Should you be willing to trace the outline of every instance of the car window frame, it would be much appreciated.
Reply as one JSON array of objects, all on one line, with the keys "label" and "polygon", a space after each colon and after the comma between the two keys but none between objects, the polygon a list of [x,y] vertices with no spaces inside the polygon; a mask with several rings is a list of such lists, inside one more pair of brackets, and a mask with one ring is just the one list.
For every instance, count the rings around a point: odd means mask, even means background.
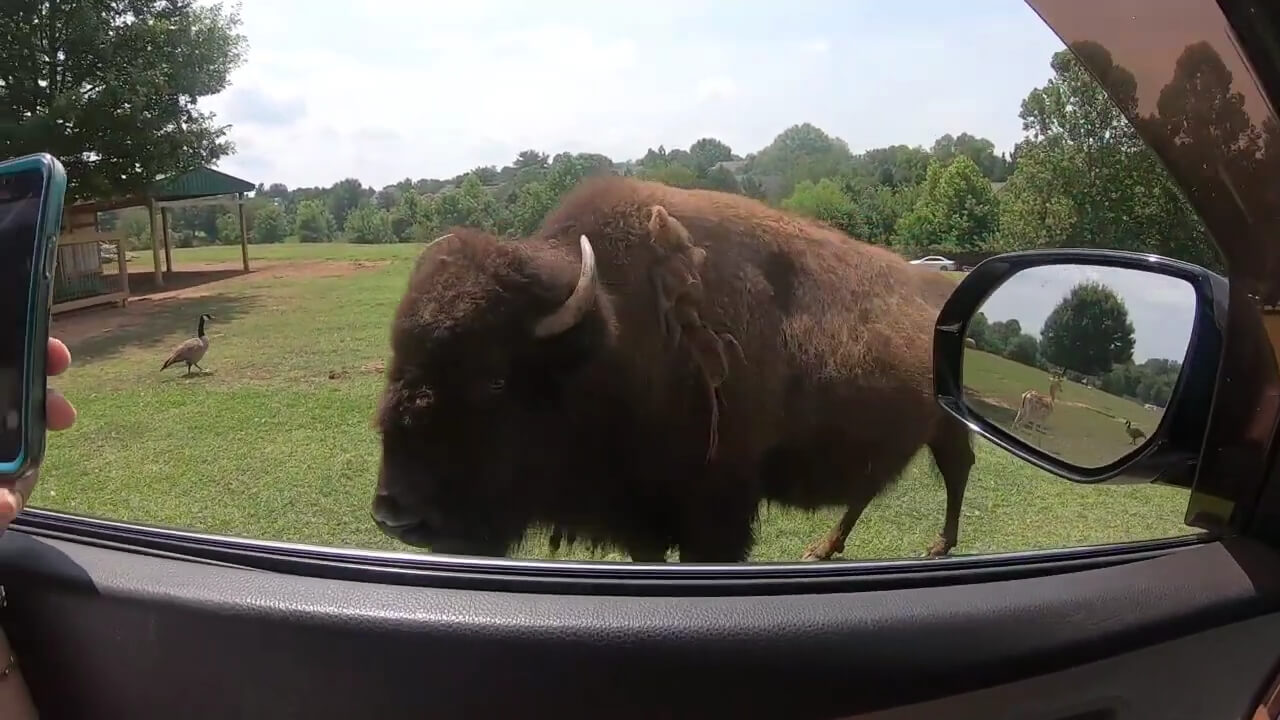
[{"label": "car window frame", "polygon": [[[1246,482],[1216,486],[1214,474],[1202,468],[1188,502],[1186,519],[1204,523],[1204,531],[1171,538],[1099,545],[929,559],[835,560],[818,563],[664,564],[448,556],[288,543],[151,526],[39,508],[25,509],[11,527],[20,532],[111,547],[129,552],[179,557],[196,561],[322,577],[366,579],[384,583],[445,585],[562,592],[759,594],[912,587],[1003,579],[1113,565],[1196,546],[1233,534],[1275,538],[1280,514],[1280,467],[1276,457],[1278,416],[1272,413],[1271,434],[1262,447],[1251,449],[1251,466],[1259,469]],[[1233,347],[1229,334],[1210,424],[1222,413],[1220,395],[1277,385],[1275,377],[1232,377],[1226,363]],[[1166,156],[1174,150],[1156,148],[1168,172],[1183,187],[1187,183],[1185,170]],[[1233,290],[1229,313],[1247,319],[1251,308]],[[1205,521],[1205,499],[1231,504],[1229,512],[1210,513],[1218,522]],[[1061,0],[1027,0],[1056,33],[1056,26],[1042,10]],[[1208,438],[1200,460],[1214,459],[1216,452]],[[1264,422],[1256,417],[1227,419],[1229,428],[1244,420]],[[1069,48],[1072,38],[1062,38]],[[1241,271],[1233,265],[1231,276]]]}]

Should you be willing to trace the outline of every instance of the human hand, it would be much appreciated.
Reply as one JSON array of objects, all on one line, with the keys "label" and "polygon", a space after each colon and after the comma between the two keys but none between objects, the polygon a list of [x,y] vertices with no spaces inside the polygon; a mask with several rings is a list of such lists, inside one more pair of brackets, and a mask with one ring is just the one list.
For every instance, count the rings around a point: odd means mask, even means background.
[{"label": "human hand", "polygon": [[[18,479],[12,487],[0,488],[0,534],[5,530],[25,504],[33,489],[38,477],[38,468],[31,470]],[[68,400],[54,389],[49,388],[46,400],[46,425],[48,430],[58,431],[68,429],[74,424],[77,413]],[[63,342],[55,338],[50,338],[48,342],[46,367],[48,376],[57,376],[69,368],[71,361],[70,351]]]}]

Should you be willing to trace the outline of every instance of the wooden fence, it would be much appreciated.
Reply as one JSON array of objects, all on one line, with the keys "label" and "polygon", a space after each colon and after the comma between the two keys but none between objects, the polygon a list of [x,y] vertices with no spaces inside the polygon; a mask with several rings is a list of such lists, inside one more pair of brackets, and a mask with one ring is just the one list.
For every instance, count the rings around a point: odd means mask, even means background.
[{"label": "wooden fence", "polygon": [[127,301],[129,293],[126,250],[123,238],[115,234],[100,232],[91,227],[74,229],[59,237],[53,292],[53,313],[57,313],[100,304],[119,303],[123,306]]}]

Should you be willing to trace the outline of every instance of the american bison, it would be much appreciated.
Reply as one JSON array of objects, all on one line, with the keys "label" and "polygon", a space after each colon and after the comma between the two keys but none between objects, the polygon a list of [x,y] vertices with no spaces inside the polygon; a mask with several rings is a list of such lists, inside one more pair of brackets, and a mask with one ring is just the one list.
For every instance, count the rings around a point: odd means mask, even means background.
[{"label": "american bison", "polygon": [[[387,382],[377,410],[383,450],[371,514],[384,533],[444,553],[503,555],[534,525],[548,525],[591,544],[614,544],[639,561],[660,561],[672,547],[687,561],[733,562],[747,559],[761,500],[810,509],[833,505],[848,507],[837,527],[806,550],[806,558],[826,558],[839,551],[864,506],[895,479],[921,447],[928,445],[945,481],[947,501],[942,532],[928,553],[943,555],[956,544],[960,508],[973,455],[967,430],[940,410],[931,391],[931,341],[941,288],[894,254],[740,196],[611,177],[587,180],[566,197],[531,238],[507,243],[478,230],[460,229],[423,250],[395,314]],[[666,352],[650,271],[656,259],[647,225],[657,204],[678,219],[707,254],[702,270],[704,322],[733,333],[747,362],[723,383],[718,454],[707,462],[705,380],[689,355]]]}]

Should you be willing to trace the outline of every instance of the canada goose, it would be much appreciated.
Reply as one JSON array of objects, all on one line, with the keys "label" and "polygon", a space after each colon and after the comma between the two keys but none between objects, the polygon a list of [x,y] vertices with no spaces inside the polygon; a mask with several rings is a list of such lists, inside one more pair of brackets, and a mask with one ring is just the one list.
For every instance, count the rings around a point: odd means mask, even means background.
[{"label": "canada goose", "polygon": [[1138,439],[1147,437],[1142,429],[1132,425],[1130,420],[1125,420],[1125,426],[1126,432],[1131,439],[1131,445],[1135,445]]},{"label": "canada goose", "polygon": [[209,339],[205,332],[205,320],[214,320],[213,316],[206,313],[201,315],[199,319],[197,336],[186,340],[176,347],[161,367],[161,371],[179,363],[185,363],[187,367],[187,375],[191,375],[191,369],[193,365],[202,372],[206,371],[198,365],[198,361],[203,358],[209,347]]}]

